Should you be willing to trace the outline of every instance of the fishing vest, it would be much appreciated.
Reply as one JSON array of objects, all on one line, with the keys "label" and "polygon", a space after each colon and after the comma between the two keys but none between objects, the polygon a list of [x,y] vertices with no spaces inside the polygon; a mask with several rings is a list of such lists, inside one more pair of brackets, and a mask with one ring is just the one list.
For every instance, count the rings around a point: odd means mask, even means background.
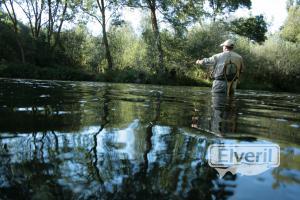
[{"label": "fishing vest", "polygon": [[211,74],[212,79],[215,80],[232,81],[238,79],[239,75],[240,67],[242,66],[239,66],[235,63],[233,59],[232,52],[225,52],[227,53],[220,54],[218,59],[219,59],[214,67],[214,68]]}]

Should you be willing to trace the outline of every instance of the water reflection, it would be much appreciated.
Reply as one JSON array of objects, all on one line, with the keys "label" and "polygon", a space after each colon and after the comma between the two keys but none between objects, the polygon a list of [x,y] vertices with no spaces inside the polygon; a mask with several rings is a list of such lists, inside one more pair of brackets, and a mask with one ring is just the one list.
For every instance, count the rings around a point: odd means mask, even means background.
[{"label": "water reflection", "polygon": [[237,133],[237,124],[238,114],[235,97],[227,97],[226,95],[215,93],[211,98],[211,104],[208,105],[205,111],[195,109],[195,113],[192,119],[192,127],[198,129],[203,130],[212,134],[219,137],[223,137],[227,133]]},{"label": "water reflection", "polygon": [[[296,95],[244,92],[231,99],[210,95],[209,89],[203,88],[168,87],[137,85],[60,82],[10,80],[2,79],[0,88],[0,198],[5,199],[145,199],[208,199],[247,198],[249,193],[258,198],[284,198],[295,199],[299,194],[300,167],[299,128],[290,125],[300,124],[300,97]],[[281,144],[281,166],[257,176],[249,177],[227,174],[224,179],[219,179],[216,171],[207,164],[206,152],[209,145],[221,141],[268,141]],[[250,182],[253,186],[246,193],[244,189]],[[256,193],[261,188],[264,192]],[[285,196],[287,190],[289,195]]]}]

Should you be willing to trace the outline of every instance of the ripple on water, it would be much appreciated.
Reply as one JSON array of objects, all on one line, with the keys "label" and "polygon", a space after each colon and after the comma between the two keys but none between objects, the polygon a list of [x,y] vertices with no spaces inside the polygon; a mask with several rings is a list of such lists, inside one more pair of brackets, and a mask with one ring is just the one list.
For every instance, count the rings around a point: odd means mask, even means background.
[{"label": "ripple on water", "polygon": [[39,96],[41,98],[47,98],[51,96],[49,95],[44,94]]},{"label": "ripple on water", "polygon": [[[286,99],[287,94],[268,93],[257,91],[239,91],[235,98],[222,101],[211,96],[209,88],[201,88],[130,85],[74,82],[61,82],[59,87],[49,82],[34,82],[34,85],[11,84],[6,87],[1,85],[5,92],[0,95],[0,159],[0,183],[1,192],[16,190],[33,195],[40,190],[40,185],[34,184],[29,189],[26,184],[33,181],[43,182],[48,192],[66,191],[61,198],[73,198],[80,199],[113,197],[120,198],[134,192],[150,198],[160,194],[167,199],[173,197],[177,199],[188,197],[187,193],[200,194],[199,198],[210,195],[212,190],[216,194],[227,193],[235,185],[233,198],[239,199],[241,193],[246,193],[250,198],[283,199],[287,195],[293,199],[300,195],[299,189],[293,193],[289,191],[299,188],[300,174],[299,166],[300,140],[296,132],[300,130],[299,111],[300,96],[295,97],[295,103],[291,103],[293,99]],[[281,166],[277,169],[252,177],[235,176],[223,182],[219,182],[216,172],[207,167],[207,146],[214,143],[235,144],[273,144],[279,142],[281,150]],[[15,174],[24,174],[24,180],[11,175],[11,165]],[[38,87],[43,84],[55,87],[48,90]],[[208,183],[214,182],[216,186],[208,187]],[[275,188],[271,187],[273,183],[279,183]],[[49,94],[50,98],[42,98]],[[12,91],[16,95],[9,95]],[[41,113],[38,109],[45,109]]]},{"label": "ripple on water", "polygon": [[290,126],[294,128],[300,128],[300,125],[298,124],[291,124]]},{"label": "ripple on water", "polygon": [[277,120],[276,118],[276,121],[283,122],[287,122],[287,120],[282,118],[278,118]]},{"label": "ripple on water", "polygon": [[28,111],[26,112],[30,111],[31,112],[35,110],[38,111],[44,111],[44,108],[42,107],[18,107],[20,108],[16,108],[16,112],[17,111],[23,112]]}]

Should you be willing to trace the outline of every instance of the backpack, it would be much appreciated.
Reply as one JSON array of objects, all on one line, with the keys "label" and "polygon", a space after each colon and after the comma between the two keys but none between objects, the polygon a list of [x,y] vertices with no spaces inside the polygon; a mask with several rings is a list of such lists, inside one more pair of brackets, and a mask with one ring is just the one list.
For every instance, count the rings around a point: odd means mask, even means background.
[{"label": "backpack", "polygon": [[225,80],[229,81],[233,81],[233,80],[237,79],[238,72],[238,68],[236,64],[232,63],[230,59],[229,63],[225,64],[224,67],[223,71],[223,75],[225,79]]},{"label": "backpack", "polygon": [[232,91],[233,82],[237,79],[239,78],[240,72],[240,68],[234,63],[232,63],[231,58],[231,54],[229,54],[229,63],[226,63],[224,66],[223,72],[223,76],[227,83],[227,96],[229,96],[235,91]]}]

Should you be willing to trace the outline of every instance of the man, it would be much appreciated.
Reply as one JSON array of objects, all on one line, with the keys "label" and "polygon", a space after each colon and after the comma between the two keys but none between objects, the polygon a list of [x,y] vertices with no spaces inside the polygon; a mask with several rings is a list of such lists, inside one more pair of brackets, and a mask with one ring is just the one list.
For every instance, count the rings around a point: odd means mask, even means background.
[{"label": "man", "polygon": [[[237,79],[239,78],[240,74],[244,68],[243,59],[240,55],[234,52],[233,53],[234,43],[233,41],[229,39],[224,42],[219,46],[223,46],[223,52],[215,55],[209,58],[205,58],[201,60],[197,60],[196,63],[201,65],[208,66],[213,66],[213,70],[212,75],[213,80],[212,92],[215,93],[226,93],[230,94],[234,93],[235,89],[236,89]],[[224,71],[227,71],[228,71],[229,67],[227,66],[235,66],[235,78],[232,80],[230,80],[229,76],[224,75]],[[224,69],[226,65],[226,69],[224,70]],[[226,88],[229,87],[229,89]]]}]

